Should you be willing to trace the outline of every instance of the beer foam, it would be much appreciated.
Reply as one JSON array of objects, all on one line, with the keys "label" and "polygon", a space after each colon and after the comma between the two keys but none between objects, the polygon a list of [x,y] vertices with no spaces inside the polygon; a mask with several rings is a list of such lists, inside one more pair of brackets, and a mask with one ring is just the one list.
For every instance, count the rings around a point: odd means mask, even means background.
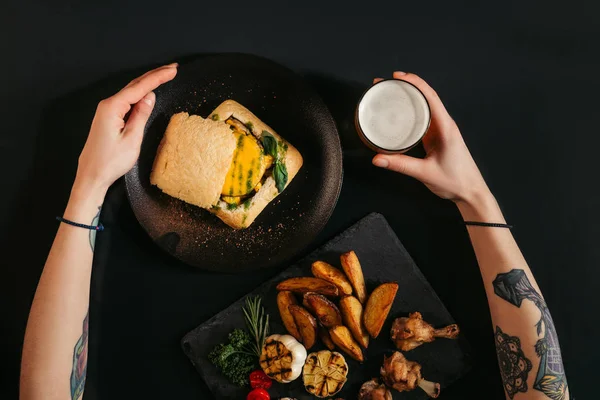
[{"label": "beer foam", "polygon": [[426,100],[422,93],[412,85],[404,81],[398,80],[386,80],[372,86],[364,95],[358,107],[358,122],[365,136],[375,145],[383,149],[394,151],[405,149],[417,143],[423,136],[430,120],[430,111]]}]

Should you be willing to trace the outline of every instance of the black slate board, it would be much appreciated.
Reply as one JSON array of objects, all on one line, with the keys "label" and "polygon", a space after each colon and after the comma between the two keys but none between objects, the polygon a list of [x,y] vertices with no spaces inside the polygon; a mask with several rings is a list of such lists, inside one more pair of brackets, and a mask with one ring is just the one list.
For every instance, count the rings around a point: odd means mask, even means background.
[{"label": "black slate board", "polygon": [[[358,390],[363,382],[377,376],[385,354],[390,354],[395,350],[388,334],[393,319],[400,316],[407,316],[408,312],[421,311],[425,320],[437,327],[455,322],[411,258],[383,216],[373,212],[293,266],[287,269],[248,295],[262,295],[265,308],[271,317],[271,333],[285,333],[276,304],[276,285],[284,279],[295,276],[310,276],[310,265],[317,260],[323,260],[339,267],[339,254],[353,249],[357,254],[362,266],[369,293],[380,283],[394,281],[400,286],[392,309],[380,336],[372,341],[365,353],[366,360],[362,365],[346,356],[349,367],[348,381],[337,397],[348,399],[356,398]],[[241,308],[245,302],[244,297],[189,333],[182,340],[182,347],[217,399],[244,399],[249,390],[230,384],[207,359],[207,355],[216,344],[226,341],[227,334],[234,329],[245,326]],[[443,389],[465,374],[470,368],[469,346],[461,335],[458,340],[439,339],[432,343],[426,344],[405,354],[408,359],[418,361],[422,366],[423,375],[426,379],[439,382]],[[303,388],[302,383],[300,379],[286,385],[275,383],[269,392],[274,399],[285,396],[294,397],[299,400],[312,398]],[[419,389],[406,393],[394,392],[394,399],[427,399],[425,393]],[[319,350],[324,347],[320,344],[308,352]]]}]

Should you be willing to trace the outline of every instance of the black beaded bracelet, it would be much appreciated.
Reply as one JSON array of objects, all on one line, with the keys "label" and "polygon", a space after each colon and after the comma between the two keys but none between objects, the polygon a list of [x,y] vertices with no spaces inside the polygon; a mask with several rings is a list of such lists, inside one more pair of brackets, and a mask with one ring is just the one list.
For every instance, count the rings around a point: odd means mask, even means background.
[{"label": "black beaded bracelet", "polygon": [[104,226],[100,223],[96,226],[83,224],[68,220],[62,217],[58,216],[57,215],[56,219],[61,222],[64,223],[77,227],[83,228],[86,229],[98,231],[102,231],[104,230]]},{"label": "black beaded bracelet", "polygon": [[498,223],[479,222],[475,221],[464,221],[465,225],[470,226],[492,227],[501,228],[505,228],[509,229],[513,228],[513,226],[508,224]]}]

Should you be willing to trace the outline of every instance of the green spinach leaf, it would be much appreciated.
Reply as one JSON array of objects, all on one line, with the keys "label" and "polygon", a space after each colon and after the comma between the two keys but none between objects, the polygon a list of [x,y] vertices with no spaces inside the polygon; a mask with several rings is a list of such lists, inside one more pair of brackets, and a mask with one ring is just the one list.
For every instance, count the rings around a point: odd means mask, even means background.
[{"label": "green spinach leaf", "polygon": [[264,148],[267,155],[271,155],[276,161],[278,157],[278,146],[277,141],[274,136],[273,136],[268,132],[263,130],[262,135],[262,143]]},{"label": "green spinach leaf", "polygon": [[274,167],[273,174],[275,180],[276,186],[280,194],[283,191],[288,180],[288,174],[286,166],[281,161],[277,161]]}]

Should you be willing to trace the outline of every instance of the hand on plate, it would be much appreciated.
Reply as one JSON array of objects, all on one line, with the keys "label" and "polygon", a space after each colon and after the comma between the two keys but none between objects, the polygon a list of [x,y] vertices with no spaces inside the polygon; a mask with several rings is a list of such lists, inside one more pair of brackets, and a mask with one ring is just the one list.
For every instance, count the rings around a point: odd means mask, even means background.
[{"label": "hand on plate", "polygon": [[[461,201],[471,202],[478,196],[490,192],[467,147],[455,122],[449,115],[437,94],[423,79],[413,73],[394,72],[393,77],[407,81],[413,84],[423,92],[431,108],[431,123],[428,131],[423,140],[423,145],[427,153],[424,159],[415,158],[403,154],[391,155],[377,154],[373,160],[373,164],[379,167],[386,168],[415,178],[421,181],[436,195],[456,202]],[[382,79],[376,78],[374,83]]]},{"label": "hand on plate", "polygon": [[[162,84],[173,79],[177,73],[177,64],[171,64],[153,70],[135,79],[113,96],[101,101],[98,105],[87,140],[79,159],[76,182],[100,193],[105,193],[109,186],[132,168],[138,158],[145,126],[154,106],[155,100],[155,95],[152,91]],[[129,117],[125,118],[130,110]]]}]

